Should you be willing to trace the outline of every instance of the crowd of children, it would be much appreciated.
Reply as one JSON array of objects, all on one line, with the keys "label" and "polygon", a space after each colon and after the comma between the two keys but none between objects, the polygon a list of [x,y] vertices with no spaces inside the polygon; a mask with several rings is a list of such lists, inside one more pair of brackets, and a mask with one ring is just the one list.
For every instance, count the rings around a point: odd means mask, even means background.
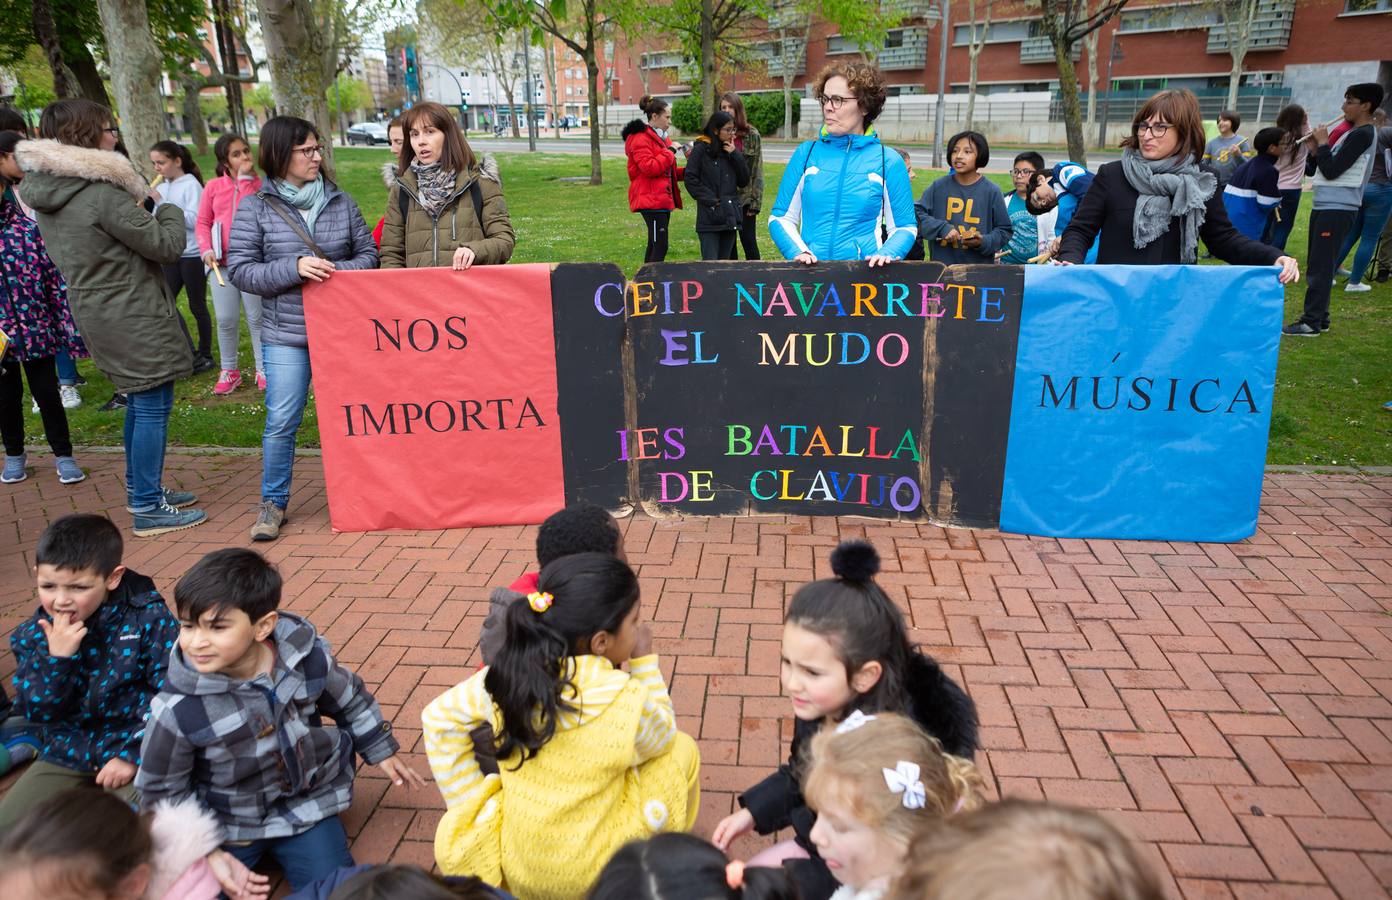
[{"label": "crowd of children", "polygon": [[[978,880],[974,896],[1023,896],[1016,872],[987,862],[924,864],[962,844],[1002,841],[1016,858],[1039,860],[1030,884],[1067,897],[1159,897],[1150,875],[1121,836],[1094,814],[1025,803],[988,804],[984,781],[971,761],[978,748],[976,712],[969,695],[910,641],[902,612],[875,581],[880,559],[868,542],[843,543],[831,556],[833,575],[797,590],[782,629],[782,682],[795,724],[789,762],[745,792],[707,841],[691,834],[700,802],[697,743],[681,731],[644,613],[638,578],[625,560],[621,527],[606,510],[580,504],[557,512],[537,532],[538,571],[493,592],[484,643],[485,667],[428,704],[421,716],[423,744],[446,808],[434,840],[438,871],[354,861],[340,815],[351,802],[358,761],[379,767],[397,787],[422,788],[426,781],[399,758],[393,730],[359,676],[339,664],[310,621],[281,609],[282,583],[276,568],[254,551],[232,547],[206,554],[175,585],[172,612],[151,580],[124,567],[121,532],[102,515],[70,515],[49,525],[34,551],[39,609],[10,636],[17,669],[4,713],[2,769],[33,760],[0,801],[0,896],[22,900],[267,898],[272,879],[254,870],[265,856],[275,860],[296,900],[363,898],[784,898],[804,900],[955,897],[965,879]],[[793,835],[744,861],[728,855],[735,838],[787,829]],[[1032,846],[1032,834],[1045,834],[1049,847]]]}]

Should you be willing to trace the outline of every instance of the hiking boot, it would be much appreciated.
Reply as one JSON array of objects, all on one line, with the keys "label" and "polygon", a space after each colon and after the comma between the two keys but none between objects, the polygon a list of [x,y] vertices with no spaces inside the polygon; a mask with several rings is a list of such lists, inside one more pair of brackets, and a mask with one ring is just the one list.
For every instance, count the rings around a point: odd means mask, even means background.
[{"label": "hiking boot", "polygon": [[1282,333],[1285,336],[1312,337],[1317,337],[1321,334],[1321,330],[1301,321],[1297,321],[1283,328]]},{"label": "hiking boot", "polygon": [[206,514],[200,509],[179,510],[167,504],[161,503],[147,510],[133,513],[133,533],[140,537],[147,537],[194,527],[206,521]]},{"label": "hiking boot", "polygon": [[213,389],[213,394],[221,396],[229,394],[241,385],[242,379],[239,370],[222,370],[219,376],[218,380]]},{"label": "hiking boot", "polygon": [[79,392],[75,385],[60,385],[59,390],[62,406],[66,409],[72,409],[79,408],[83,402]]},{"label": "hiking boot", "polygon": [[26,465],[27,461],[27,454],[22,453],[17,456],[5,455],[3,471],[0,475],[0,483],[16,483],[27,479]]},{"label": "hiking boot", "polygon": [[250,531],[250,536],[253,541],[270,541],[278,538],[281,527],[287,520],[286,513],[271,501],[263,501],[259,509],[258,516]]},{"label": "hiking boot", "polygon": [[[189,506],[196,502],[197,497],[194,493],[186,491],[172,490],[166,487],[162,487],[162,505],[170,506],[176,509],[181,509]],[[134,514],[136,510],[128,504],[126,508],[126,512]]]},{"label": "hiking boot", "polygon": [[87,476],[71,456],[56,457],[56,467],[60,483],[65,484],[77,483],[85,480]]}]

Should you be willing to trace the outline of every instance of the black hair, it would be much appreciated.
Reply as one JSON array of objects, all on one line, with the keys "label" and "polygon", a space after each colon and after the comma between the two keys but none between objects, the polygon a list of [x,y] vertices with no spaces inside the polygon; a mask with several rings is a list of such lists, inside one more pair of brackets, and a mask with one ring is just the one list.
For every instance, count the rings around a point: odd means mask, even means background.
[{"label": "black hair", "polygon": [[728,861],[722,852],[705,841],[687,833],[662,833],[646,840],[631,842],[620,849],[607,863],[587,896],[587,900],[796,900],[800,895],[783,867],[746,867],[742,869],[741,886],[732,888],[727,878]]},{"label": "black hair", "polygon": [[1345,91],[1345,97],[1351,98],[1357,102],[1369,104],[1370,112],[1374,111],[1380,107],[1385,97],[1385,90],[1381,84],[1374,82],[1351,84]]},{"label": "black hair", "polygon": [[497,758],[501,760],[520,750],[519,767],[553,737],[558,713],[576,710],[572,702],[579,694],[568,676],[566,658],[589,653],[590,638],[601,632],[615,633],[639,599],[639,583],[631,568],[611,554],[588,552],[561,557],[545,566],[540,572],[538,591],[551,595],[551,605],[542,612],[535,611],[528,600],[519,599],[506,608],[504,643],[485,676],[485,687],[501,711],[502,727],[495,736]]},{"label": "black hair", "polygon": [[329,894],[329,900],[493,900],[498,896],[476,877],[446,879],[426,872],[416,866],[379,864],[368,867],[346,879]]},{"label": "black hair", "polygon": [[648,119],[650,119],[664,112],[669,106],[668,102],[660,98],[648,95],[644,95],[639,102],[639,107]]},{"label": "black hair", "polygon": [[1041,184],[1045,183],[1052,177],[1050,170],[1042,169],[1031,176],[1026,189],[1025,200],[1026,209],[1029,214],[1036,217],[1041,216],[1058,206],[1057,193],[1052,200],[1045,203],[1036,203],[1034,196],[1034,192]]},{"label": "black hair", "polygon": [[1027,162],[1031,164],[1036,171],[1045,171],[1045,161],[1042,155],[1035,151],[1025,151],[1016,155],[1013,163],[1017,165],[1022,162]]},{"label": "black hair", "polygon": [[543,567],[564,556],[587,552],[617,554],[622,538],[622,533],[610,513],[602,507],[588,503],[578,503],[566,507],[549,516],[539,527],[536,540],[537,561]]},{"label": "black hair", "polygon": [[718,110],[709,117],[701,131],[712,141],[713,150],[718,152],[723,147],[718,133],[726,124],[734,123],[734,117],[726,112]]},{"label": "black hair", "polygon": [[159,153],[171,159],[177,159],[184,173],[193,175],[201,185],[204,181],[200,170],[187,147],[171,140],[163,140],[153,144],[149,151]]},{"label": "black hair", "polygon": [[196,562],[176,584],[174,594],[176,612],[181,621],[199,622],[206,613],[232,609],[244,611],[253,623],[279,608],[281,599],[282,578],[274,565],[252,550],[241,548],[226,548],[209,553]]},{"label": "black hair", "polygon": [[93,514],[74,514],[59,518],[48,526],[40,536],[36,550],[35,565],[51,565],[57,569],[75,572],[92,570],[103,577],[109,576],[121,563],[123,552],[123,541],[120,530],[106,517]]},{"label": "black hair", "polygon": [[112,794],[87,788],[73,788],[51,796],[27,810],[8,830],[0,842],[0,853],[7,870],[29,868],[38,886],[46,895],[91,896],[112,888],[149,860],[155,848],[147,826],[127,803]]},{"label": "black hair", "polygon": [[1253,139],[1253,145],[1258,155],[1265,155],[1270,147],[1281,144],[1286,135],[1286,131],[1278,127],[1267,127],[1258,131]]},{"label": "black hair", "polygon": [[794,595],[785,622],[819,635],[829,642],[846,670],[848,681],[870,661],[880,661],[882,674],[870,690],[855,697],[847,708],[858,708],[868,713],[880,711],[904,713],[909,707],[906,679],[915,648],[910,642],[902,613],[873,579],[880,568],[880,558],[872,545],[864,541],[848,541],[838,545],[831,555],[831,566],[836,577],[812,582],[801,587]]},{"label": "black hair", "polygon": [[10,107],[0,107],[0,132],[16,132],[24,136],[28,136],[29,132],[28,122],[18,111]]},{"label": "black hair", "polygon": [[948,139],[946,146],[946,153],[950,162],[951,155],[958,142],[964,139],[970,140],[974,145],[977,155],[976,166],[978,170],[986,167],[990,159],[989,143],[984,135],[975,131],[963,131],[955,134]]},{"label": "black hair", "polygon": [[322,138],[313,123],[301,118],[289,116],[278,116],[270,119],[261,127],[258,149],[258,166],[267,177],[273,179],[283,179],[290,168],[295,147],[308,139],[311,135],[322,142]]},{"label": "black hair", "polygon": [[1230,121],[1234,133],[1237,133],[1242,121],[1240,114],[1236,110],[1226,109],[1220,112],[1217,117],[1218,120],[1226,119]]},{"label": "black hair", "polygon": [[214,146],[214,153],[216,161],[216,172],[217,176],[232,175],[229,160],[230,151],[235,144],[240,142],[250,148],[246,140],[236,133],[228,132],[219,137]]},{"label": "black hair", "polygon": [[1289,104],[1281,109],[1278,113],[1275,122],[1276,126],[1293,135],[1299,135],[1307,119],[1307,114],[1304,108],[1297,104]]}]

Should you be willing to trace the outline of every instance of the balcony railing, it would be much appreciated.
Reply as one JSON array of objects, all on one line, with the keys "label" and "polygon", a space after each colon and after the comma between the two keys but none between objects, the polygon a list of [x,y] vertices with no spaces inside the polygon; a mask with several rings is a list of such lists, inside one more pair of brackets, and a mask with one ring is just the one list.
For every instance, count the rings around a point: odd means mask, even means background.
[{"label": "balcony railing", "polygon": [[884,71],[922,69],[926,66],[928,37],[926,27],[921,26],[900,29],[901,41],[899,46],[882,48],[877,59],[878,66]]},{"label": "balcony railing", "polygon": [[[1053,63],[1055,59],[1054,49],[1048,35],[1025,38],[1020,45],[1020,60],[1021,64],[1040,63]],[[1077,61],[1081,58],[1081,42],[1075,42],[1071,50],[1071,59]]]},{"label": "balcony railing", "polygon": [[[1248,51],[1261,51],[1284,50],[1288,47],[1294,18],[1295,0],[1261,0],[1252,23],[1248,46]],[[1209,27],[1206,51],[1210,54],[1224,54],[1228,52],[1228,31],[1221,22]]]},{"label": "balcony railing", "polygon": [[936,23],[940,17],[940,4],[931,0],[888,0],[884,4],[884,10],[898,12],[902,20],[922,20],[930,24]]},{"label": "balcony railing", "polygon": [[675,68],[683,64],[683,54],[679,51],[655,51],[641,54],[640,61],[640,67],[644,69],[660,69]]}]

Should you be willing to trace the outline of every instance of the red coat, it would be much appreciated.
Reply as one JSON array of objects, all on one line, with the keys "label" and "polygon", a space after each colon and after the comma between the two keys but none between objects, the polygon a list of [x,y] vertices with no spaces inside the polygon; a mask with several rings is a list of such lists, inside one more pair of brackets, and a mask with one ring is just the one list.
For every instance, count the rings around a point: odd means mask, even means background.
[{"label": "red coat", "polygon": [[649,210],[670,210],[682,207],[681,193],[677,186],[684,176],[684,167],[676,164],[676,154],[672,144],[642,120],[634,120],[623,129],[628,175],[630,179],[629,196],[630,211]]}]

